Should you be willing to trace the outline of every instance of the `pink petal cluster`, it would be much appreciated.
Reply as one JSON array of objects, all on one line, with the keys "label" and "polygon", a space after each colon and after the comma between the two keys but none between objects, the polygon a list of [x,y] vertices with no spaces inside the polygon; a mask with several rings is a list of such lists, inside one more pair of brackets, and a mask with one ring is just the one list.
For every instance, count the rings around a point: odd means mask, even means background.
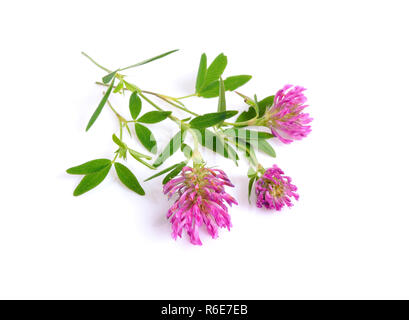
[{"label": "pink petal cluster", "polygon": [[278,137],[283,143],[290,143],[295,140],[299,140],[307,136],[311,131],[311,126],[308,125],[312,120],[308,113],[301,112],[308,106],[304,104],[307,100],[303,93],[305,88],[298,86],[287,85],[276,93],[273,105],[265,113],[266,124],[274,135]]},{"label": "pink petal cluster", "polygon": [[264,206],[265,208],[280,211],[286,204],[289,208],[293,205],[290,198],[293,197],[297,200],[299,199],[299,195],[294,192],[298,189],[295,185],[291,184],[291,178],[287,176],[284,176],[284,172],[275,164],[273,167],[266,170],[261,178],[256,182],[255,189],[256,194],[257,198],[257,207],[261,208]]},{"label": "pink petal cluster", "polygon": [[167,217],[171,221],[173,230],[172,237],[177,240],[177,236],[181,237],[183,229],[185,229],[190,238],[191,243],[197,245],[202,245],[199,235],[199,228],[204,222],[210,235],[215,239],[218,235],[218,227],[225,227],[229,230],[232,225],[228,209],[224,202],[231,206],[237,203],[235,199],[224,190],[224,186],[234,187],[223,170],[212,169],[201,166],[192,168],[187,166],[182,169],[181,175],[171,180],[165,184],[163,191],[170,198],[176,193],[178,197],[168,212]]}]

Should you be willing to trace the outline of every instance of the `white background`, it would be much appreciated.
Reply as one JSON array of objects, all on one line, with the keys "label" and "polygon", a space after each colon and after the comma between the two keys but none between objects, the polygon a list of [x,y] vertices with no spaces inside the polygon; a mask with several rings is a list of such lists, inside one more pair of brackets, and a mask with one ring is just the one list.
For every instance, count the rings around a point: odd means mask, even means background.
[{"label": "white background", "polygon": [[[264,299],[311,298],[409,298],[408,251],[409,237],[408,182],[408,99],[409,49],[407,33],[409,29],[407,1],[220,1],[7,1],[0,4],[1,123],[0,280],[0,298],[164,298],[260,298]],[[246,162],[242,160],[239,167],[205,152],[209,165],[216,164],[227,171],[236,187],[231,191],[241,204],[231,210],[233,225],[231,232],[223,230],[216,241],[202,234],[203,247],[192,246],[185,237],[175,242],[170,235],[171,227],[165,217],[169,203],[161,193],[160,179],[144,184],[148,196],[139,197],[121,185],[113,172],[98,188],[76,199],[71,194],[81,177],[65,175],[65,169],[94,158],[111,157],[114,146],[110,138],[118,125],[107,107],[88,134],[84,129],[101,96],[102,90],[93,83],[105,74],[80,54],[83,50],[110,69],[125,66],[174,48],[182,50],[157,62],[128,71],[129,79],[144,89],[180,96],[192,93],[200,54],[205,51],[210,60],[223,51],[230,60],[225,75],[252,74],[254,78],[240,90],[249,95],[268,96],[288,83],[306,86],[314,130],[308,138],[287,146],[274,143],[278,158],[260,158],[266,167],[278,163],[299,187],[300,201],[292,208],[275,214],[247,204]],[[216,110],[217,100],[189,99],[185,103],[200,114]],[[172,122],[150,126],[157,130],[161,149],[169,134],[178,130]],[[141,180],[152,173],[130,159],[128,163]],[[112,100],[123,113],[127,112],[127,99],[118,96]],[[245,109],[241,100],[231,94],[227,97],[229,106]],[[129,144],[142,151],[142,147],[133,139]],[[167,163],[174,163],[179,157],[174,157]]]}]

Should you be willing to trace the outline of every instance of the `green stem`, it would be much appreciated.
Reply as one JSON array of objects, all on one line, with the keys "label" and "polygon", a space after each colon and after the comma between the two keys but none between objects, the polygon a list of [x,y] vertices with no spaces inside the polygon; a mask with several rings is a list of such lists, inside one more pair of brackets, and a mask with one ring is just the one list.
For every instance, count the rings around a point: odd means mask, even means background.
[{"label": "green stem", "polygon": [[[185,107],[177,104],[169,100],[174,100],[174,101],[178,100],[178,98],[174,98],[161,94],[145,90],[140,90],[140,92],[148,94],[153,95],[161,99],[171,105],[177,108],[194,116],[198,116],[200,115],[196,113],[192,111],[191,111]],[[110,85],[97,81],[98,82],[94,82],[99,85],[108,87]],[[113,86],[114,90],[116,87],[117,86]],[[124,90],[129,90],[126,88],[124,88]]]},{"label": "green stem", "polygon": [[123,121],[119,120],[120,132],[120,137],[119,137],[122,142],[123,134],[123,127],[122,122]]},{"label": "green stem", "polygon": [[191,97],[197,96],[197,94],[195,93],[188,95],[177,98],[175,99],[179,100]]},{"label": "green stem", "polygon": [[195,131],[189,128],[187,129],[191,135],[193,139],[194,145],[192,157],[193,162],[194,166],[195,164],[199,164],[199,165],[204,163],[204,161],[199,150],[199,143]]},{"label": "green stem", "polygon": [[81,52],[81,54],[82,54],[86,57],[97,66],[105,71],[109,73],[113,72],[112,71],[108,69],[97,63],[97,62],[84,52]]},{"label": "green stem", "polygon": [[164,111],[164,110],[148,98],[141,92],[143,91],[138,88],[139,93],[140,97],[141,97],[150,104],[156,109],[159,111]]},{"label": "green stem", "polygon": [[196,113],[192,111],[191,111],[185,107],[177,104],[169,100],[170,99],[174,100],[177,98],[172,98],[164,95],[148,91],[142,90],[140,90],[144,93],[150,94],[155,96],[163,100],[169,104],[177,108],[190,114],[195,116],[199,116],[200,115]]},{"label": "green stem", "polygon": [[228,125],[237,127],[238,126],[248,126],[255,125],[257,121],[257,118],[253,118],[247,121],[231,123],[232,122],[223,122],[222,125]]},{"label": "green stem", "polygon": [[109,100],[107,100],[108,105],[110,108],[118,118],[118,119],[122,120],[120,119],[124,119],[123,118],[113,107]]}]

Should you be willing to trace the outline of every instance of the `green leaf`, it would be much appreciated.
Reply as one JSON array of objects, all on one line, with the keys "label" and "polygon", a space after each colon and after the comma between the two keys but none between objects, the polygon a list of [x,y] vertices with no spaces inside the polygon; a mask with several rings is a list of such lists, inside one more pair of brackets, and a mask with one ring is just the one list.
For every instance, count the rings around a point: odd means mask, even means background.
[{"label": "green leaf", "polygon": [[240,87],[247,83],[247,82],[253,77],[249,75],[239,75],[235,76],[228,77],[224,80],[224,84],[226,89],[226,91],[231,91],[235,90]]},{"label": "green leaf", "polygon": [[180,164],[178,163],[176,164],[175,164],[161,171],[160,172],[153,175],[145,180],[144,180],[145,182],[157,177],[164,174],[165,173],[172,170],[173,169]]},{"label": "green leaf", "polygon": [[250,108],[246,111],[243,111],[238,117],[236,120],[236,122],[242,122],[247,121],[256,117],[256,113],[254,108],[252,107],[248,107]]},{"label": "green leaf", "polygon": [[78,196],[83,194],[96,187],[97,186],[104,180],[108,173],[111,167],[111,162],[109,165],[96,172],[86,175],[84,177],[76,188],[73,193],[74,196]]},{"label": "green leaf", "polygon": [[142,104],[142,102],[139,96],[138,95],[137,91],[133,91],[131,95],[129,101],[129,108],[132,118],[135,120],[138,116],[141,110]]},{"label": "green leaf", "polygon": [[[223,73],[227,65],[227,57],[222,53],[216,57],[207,70],[206,74],[205,79],[202,84],[202,88],[204,88],[212,82],[218,80],[221,76]],[[200,89],[199,92],[201,91]]]},{"label": "green leaf", "polygon": [[124,87],[124,83],[122,79],[121,79],[119,83],[116,87],[113,92],[116,93],[120,92],[123,88]]},{"label": "green leaf", "polygon": [[78,166],[73,167],[66,170],[67,174],[81,175],[85,175],[93,173],[98,171],[110,165],[111,164],[111,160],[107,159],[95,159],[97,160],[92,160],[82,164]]},{"label": "green leaf", "polygon": [[142,61],[138,63],[134,64],[124,68],[119,69],[118,71],[121,71],[129,69],[135,67],[143,65],[148,63],[166,56],[179,50],[180,49],[176,49],[159,55]]},{"label": "green leaf", "polygon": [[207,70],[207,58],[205,53],[203,53],[201,57],[198,71],[196,81],[196,92],[199,92],[200,88],[201,88],[206,76]]},{"label": "green leaf", "polygon": [[120,163],[116,162],[114,165],[118,176],[121,182],[130,189],[140,195],[145,195],[145,192],[139,183],[137,179],[133,173],[124,165]]},{"label": "green leaf", "polygon": [[249,179],[248,190],[248,199],[249,203],[251,203],[250,199],[251,197],[251,193],[254,182],[256,178],[256,176],[253,176],[253,177]]},{"label": "green leaf", "polygon": [[111,92],[115,81],[115,78],[113,78],[111,83],[108,89],[102,99],[97,108],[94,112],[90,119],[86,128],[86,130],[87,132],[96,120],[97,119],[106,103]]},{"label": "green leaf", "polygon": [[137,120],[139,122],[152,124],[150,123],[157,123],[162,121],[168,117],[171,113],[170,111],[151,111],[149,112],[148,112],[143,115]]},{"label": "green leaf", "polygon": [[258,102],[259,110],[259,117],[262,117],[264,114],[267,108],[269,108],[273,105],[275,96],[273,95],[271,95]]},{"label": "green leaf", "polygon": [[[246,83],[251,79],[251,75],[237,75],[239,76],[235,76],[227,77],[224,81],[225,91],[232,91],[238,88]],[[214,81],[207,86],[203,89],[201,91],[199,95],[205,98],[210,98],[217,97],[219,93],[219,91],[220,81]]]},{"label": "green leaf", "polygon": [[221,155],[226,158],[230,159],[234,161],[237,166],[238,164],[237,160],[240,159],[235,151],[226,141],[222,139],[211,131],[207,129],[201,130],[194,130],[194,133],[197,137],[200,144],[216,153]]},{"label": "green leaf", "polygon": [[250,140],[268,139],[273,137],[275,136],[270,133],[266,132],[255,131],[247,129],[231,128],[228,129],[224,131],[224,133],[229,136],[242,139],[247,141]]},{"label": "green leaf", "polygon": [[165,184],[178,175],[183,168],[186,164],[186,162],[181,162],[163,179],[162,184]]},{"label": "green leaf", "polygon": [[201,116],[199,116],[191,120],[189,123],[192,128],[200,129],[210,127],[218,124],[231,117],[232,117],[237,114],[237,111],[231,110],[232,111],[227,111],[212,113],[205,114]]},{"label": "green leaf", "polygon": [[102,78],[103,83],[106,84],[110,82],[115,76],[118,70],[115,71],[110,73]]},{"label": "green leaf", "polygon": [[183,142],[185,133],[181,131],[179,131],[169,142],[164,149],[159,155],[158,157],[153,164],[154,167],[158,167],[167,159],[177,151],[180,147]]},{"label": "green leaf", "polygon": [[256,142],[258,143],[254,143],[250,142],[256,146],[257,146],[258,150],[262,151],[267,154],[271,156],[272,157],[276,157],[276,154],[274,150],[271,146],[266,140],[262,139],[261,139]]},{"label": "green leaf", "polygon": [[157,149],[157,143],[155,138],[151,131],[146,127],[138,123],[135,123],[135,131],[138,138],[141,143],[149,152],[156,153]]}]

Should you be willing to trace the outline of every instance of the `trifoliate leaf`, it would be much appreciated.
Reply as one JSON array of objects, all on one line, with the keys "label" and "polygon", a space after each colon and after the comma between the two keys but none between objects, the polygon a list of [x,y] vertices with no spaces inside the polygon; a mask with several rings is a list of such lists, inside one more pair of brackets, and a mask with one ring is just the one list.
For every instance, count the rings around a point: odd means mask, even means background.
[{"label": "trifoliate leaf", "polygon": [[[224,71],[227,65],[227,57],[222,53],[216,57],[207,70],[205,78],[202,84],[201,89],[204,88],[214,81],[218,80],[220,78]],[[200,89],[199,92],[201,91]]]}]

